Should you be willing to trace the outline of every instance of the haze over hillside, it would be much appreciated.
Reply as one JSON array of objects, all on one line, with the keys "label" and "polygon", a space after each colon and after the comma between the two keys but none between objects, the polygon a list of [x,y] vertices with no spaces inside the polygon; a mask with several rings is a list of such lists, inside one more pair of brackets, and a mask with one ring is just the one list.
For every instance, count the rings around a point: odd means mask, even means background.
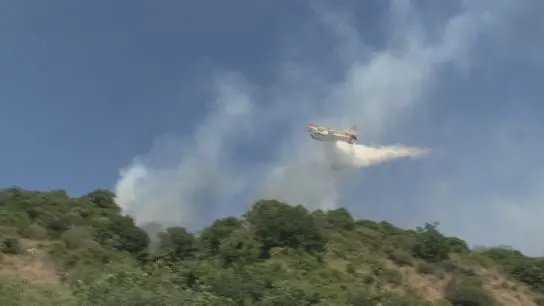
[{"label": "haze over hillside", "polygon": [[[0,102],[0,130],[3,146],[0,170],[0,305],[236,305],[251,306],[316,305],[437,306],[544,305],[543,185],[544,173],[539,166],[544,145],[544,118],[542,75],[544,1],[495,0],[447,1],[420,0],[360,1],[225,1],[209,2],[93,1],[5,1],[0,11]],[[318,142],[309,137],[305,126],[312,123],[341,129],[357,124],[360,144]]]},{"label": "haze over hillside", "polygon": [[[317,159],[309,160],[299,164],[276,169],[271,176],[261,195],[270,198],[282,199],[313,206],[307,202],[311,199],[316,203],[323,203],[320,208],[331,208],[336,207],[336,195],[335,184],[352,178],[356,170],[401,158],[425,156],[430,150],[399,145],[376,147],[371,147],[360,144],[351,144],[340,142],[332,142],[323,144],[317,143],[314,148],[309,148],[310,154],[319,155]],[[199,190],[187,190],[186,182],[179,186],[174,185],[166,180],[173,171],[181,171],[181,169],[165,169],[161,170],[149,169],[140,164],[122,172],[121,178],[115,187],[116,203],[127,213],[133,215],[140,224],[154,223],[175,224],[175,222],[163,218],[163,205],[167,204],[172,210],[173,217],[177,219],[177,208],[184,203],[178,196],[186,192],[190,194]],[[216,181],[213,177],[209,177],[202,182],[204,188],[216,187],[221,188],[230,183],[228,177],[221,181]],[[160,204],[151,206],[147,205],[140,207],[138,203],[145,203],[151,200],[156,201],[160,198]],[[189,210],[185,220],[181,220],[181,224],[189,225],[191,215]],[[316,176],[320,177],[323,183],[316,184]],[[331,194],[325,196],[323,190],[330,190]],[[201,167],[208,168],[207,164]],[[325,202],[330,198],[330,202]]]},{"label": "haze over hillside", "polygon": [[[534,18],[531,12],[510,1],[483,1],[442,8],[391,1],[380,15],[390,26],[375,26],[382,35],[382,44],[373,45],[361,20],[362,8],[350,10],[324,5],[313,6],[307,33],[295,26],[288,36],[293,38],[284,44],[271,60],[275,68],[268,71],[270,76],[265,83],[241,69],[213,69],[197,82],[205,93],[197,99],[206,105],[206,114],[181,133],[157,138],[152,146],[148,145],[122,169],[115,187],[119,205],[131,213],[138,223],[182,224],[194,230],[221,216],[242,214],[248,204],[260,198],[273,198],[315,209],[349,208],[356,216],[389,220],[403,226],[413,227],[428,220],[439,220],[447,234],[465,236],[471,245],[512,245],[534,255],[543,254],[540,240],[532,241],[543,229],[536,217],[542,214],[537,186],[541,176],[534,165],[540,146],[536,117],[531,116],[537,91],[533,89],[534,97],[523,93],[532,82],[511,78],[511,70],[498,70],[502,63],[511,63],[509,47],[514,34],[499,29],[507,28],[523,32],[514,21],[523,16]],[[357,124],[363,147],[353,147],[353,152],[312,141],[304,128],[310,122],[340,128]],[[428,149],[433,151],[423,158],[398,161],[356,171],[345,171],[354,165],[367,166],[382,158],[381,151],[394,145]],[[333,42],[325,51],[316,53],[317,42],[304,40],[310,32]],[[353,159],[354,153],[366,157]]]},{"label": "haze over hillside", "polygon": [[408,305],[412,306],[449,305],[509,306],[544,305],[544,258],[529,258],[514,250],[494,249],[471,251],[462,239],[442,235],[437,224],[426,224],[415,230],[403,230],[386,221],[356,220],[344,209],[310,211],[300,205],[295,206],[273,200],[256,201],[242,216],[218,219],[196,234],[180,226],[171,227],[157,233],[154,245],[146,232],[136,226],[131,216],[123,216],[114,201],[115,194],[105,190],[95,190],[81,197],[70,198],[61,190],[46,192],[29,191],[18,188],[0,190],[0,305],[110,305],[115,306],[152,305],[286,305],[353,305]]}]

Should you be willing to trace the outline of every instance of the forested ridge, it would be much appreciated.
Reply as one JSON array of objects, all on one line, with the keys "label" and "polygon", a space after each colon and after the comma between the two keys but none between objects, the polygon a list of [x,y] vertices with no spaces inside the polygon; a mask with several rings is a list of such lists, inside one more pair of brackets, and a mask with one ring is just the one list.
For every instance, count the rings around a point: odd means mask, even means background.
[{"label": "forested ridge", "polygon": [[276,305],[281,306],[334,305],[544,305],[544,258],[529,258],[518,251],[505,248],[470,249],[461,238],[443,236],[437,223],[427,223],[414,230],[404,230],[384,221],[357,220],[344,208],[329,211],[310,211],[303,207],[271,200],[256,201],[243,216],[218,219],[196,234],[182,227],[169,227],[152,236],[136,225],[131,217],[123,215],[114,201],[115,194],[106,190],[96,190],[80,197],[69,197],[63,190],[43,192],[8,188],[0,190],[0,305],[109,305],[114,306],[131,305]]}]

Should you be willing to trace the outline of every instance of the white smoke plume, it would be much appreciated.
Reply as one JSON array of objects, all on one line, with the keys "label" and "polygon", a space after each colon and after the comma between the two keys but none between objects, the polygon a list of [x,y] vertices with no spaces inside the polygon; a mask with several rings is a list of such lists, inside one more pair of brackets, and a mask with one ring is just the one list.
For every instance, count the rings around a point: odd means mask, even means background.
[{"label": "white smoke plume", "polygon": [[429,153],[428,149],[413,147],[408,147],[400,145],[385,146],[379,147],[371,147],[358,144],[352,145],[342,142],[338,142],[335,144],[339,155],[340,162],[346,166],[362,167],[375,165],[399,158],[410,157],[420,157]]},{"label": "white smoke plume", "polygon": [[[129,170],[124,171],[116,186],[117,202],[140,223],[154,221],[187,225],[199,222],[199,214],[208,209],[206,203],[215,199],[228,205],[228,196],[234,196],[239,191],[248,189],[253,198],[269,196],[314,208],[334,208],[338,206],[338,181],[347,174],[338,174],[334,166],[348,161],[359,167],[407,153],[389,148],[352,147],[351,152],[341,145],[332,150],[311,140],[305,132],[306,123],[311,121],[333,126],[358,124],[362,139],[375,139],[385,135],[403,118],[402,114],[411,108],[417,109],[424,91],[433,86],[432,73],[444,63],[466,64],[472,42],[486,26],[485,11],[469,6],[445,23],[439,39],[430,41],[418,22],[405,23],[417,17],[417,11],[405,1],[391,1],[390,16],[392,22],[390,46],[380,52],[368,53],[364,42],[348,13],[316,7],[316,16],[320,24],[327,27],[332,38],[337,41],[332,60],[345,69],[341,80],[318,72],[319,66],[309,66],[294,59],[287,59],[281,64],[276,84],[267,89],[250,83],[240,75],[222,74],[215,78],[211,88],[216,88],[217,99],[216,108],[202,123],[191,140],[171,140],[155,148],[143,158],[137,158]],[[271,150],[263,144],[253,143],[252,131],[257,131],[263,138],[274,139],[272,146],[279,147],[279,152],[259,166],[244,170],[243,164],[236,165],[234,144],[244,144],[253,149]],[[162,156],[179,154],[179,159],[164,167],[153,166]],[[295,45],[288,46],[304,54],[306,46]],[[217,214],[221,207],[215,206],[209,214]],[[255,99],[265,100],[267,106],[261,106],[262,102]]]},{"label": "white smoke plume", "polygon": [[[315,159],[299,160],[296,164],[281,166],[274,169],[265,184],[263,196],[267,198],[272,198],[292,203],[301,203],[313,209],[333,209],[338,207],[338,185],[345,179],[349,179],[355,170],[365,167],[376,165],[401,158],[410,157],[421,157],[429,152],[425,149],[408,147],[399,145],[394,146],[370,147],[359,144],[352,145],[344,142],[325,143],[317,148],[319,154]],[[316,148],[311,148],[312,152],[315,153]]]},{"label": "white smoke plume", "polygon": [[163,224],[189,226],[197,223],[194,218],[199,208],[194,205],[207,196],[223,197],[227,198],[235,191],[238,184],[234,175],[227,175],[234,170],[229,168],[229,144],[234,143],[233,138],[245,134],[237,132],[244,129],[251,107],[246,93],[236,90],[234,84],[241,82],[236,75],[227,74],[222,77],[220,83],[216,83],[217,97],[212,106],[214,110],[196,131],[192,139],[185,140],[183,148],[177,139],[163,138],[155,144],[155,148],[143,157],[135,159],[130,167],[121,171],[121,177],[115,187],[116,201],[125,212],[134,216],[140,224],[155,222]]},{"label": "white smoke plume", "polygon": [[[367,167],[402,157],[418,157],[429,153],[424,149],[399,146],[370,146],[371,142],[408,144],[417,147],[435,147],[416,138],[427,130],[436,130],[446,135],[441,145],[456,142],[448,148],[458,150],[450,156],[473,157],[440,166],[444,175],[438,176],[428,158],[414,163],[412,167],[423,169],[418,180],[418,197],[414,201],[423,206],[402,207],[404,203],[382,209],[384,214],[372,214],[371,204],[364,204],[368,218],[383,217],[405,225],[419,225],[426,221],[440,220],[453,234],[460,234],[481,244],[494,240],[497,232],[506,231],[503,220],[510,220],[508,243],[520,241],[523,234],[539,232],[536,224],[521,221],[523,215],[534,216],[538,209],[521,209],[519,205],[505,206],[503,197],[471,197],[460,188],[474,172],[472,167],[491,161],[489,157],[476,160],[475,145],[467,142],[471,135],[479,135],[493,149],[499,143],[478,130],[467,132],[454,139],[447,129],[458,130],[463,126],[448,126],[448,122],[440,122],[440,126],[430,126],[429,108],[440,102],[438,83],[448,83],[443,70],[453,71],[458,78],[467,77],[483,51],[477,45],[484,40],[494,52],[506,54],[509,49],[504,37],[518,20],[522,6],[515,0],[479,1],[456,1],[457,8],[450,14],[424,14],[415,1],[388,1],[387,27],[378,30],[384,37],[383,47],[369,47],[361,28],[352,14],[316,6],[316,20],[305,22],[303,30],[290,29],[286,54],[278,55],[276,77],[271,83],[263,85],[237,74],[220,74],[206,87],[215,89],[216,106],[201,123],[190,139],[173,137],[159,143],[150,152],[136,158],[121,176],[116,186],[117,202],[140,223],[155,222],[188,226],[197,226],[219,216],[241,213],[252,200],[263,197],[271,197],[312,208],[333,208],[346,204],[351,208],[366,202],[365,194],[346,191],[345,186],[358,179],[361,172],[372,172]],[[363,145],[347,147],[343,144],[331,145],[310,140],[304,127],[310,122],[338,128],[357,124]],[[479,153],[498,159],[488,169],[498,169],[514,162],[513,154],[502,155],[482,148]],[[329,54],[323,54],[321,40],[333,41]],[[480,220],[494,220],[489,230],[482,230]],[[403,174],[401,170],[393,176],[404,177],[417,174]],[[386,192],[391,186],[373,186]],[[319,43],[310,40],[315,36],[319,38]],[[162,162],[165,156],[169,156],[169,162]],[[536,46],[536,40],[526,39]],[[364,182],[370,184],[375,182],[371,179]],[[394,184],[380,179],[383,184]]]}]

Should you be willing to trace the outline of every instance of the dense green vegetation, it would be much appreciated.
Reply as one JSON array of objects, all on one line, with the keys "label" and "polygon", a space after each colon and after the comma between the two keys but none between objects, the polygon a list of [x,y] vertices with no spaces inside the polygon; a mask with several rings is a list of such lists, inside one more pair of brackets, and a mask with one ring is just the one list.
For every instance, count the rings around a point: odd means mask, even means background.
[{"label": "dense green vegetation", "polygon": [[97,190],[79,198],[72,198],[62,191],[39,192],[11,188],[0,191],[0,305],[156,305],[297,305],[385,305],[544,305],[539,296],[544,292],[544,259],[527,257],[517,251],[498,248],[472,252],[463,240],[442,235],[437,224],[426,224],[415,230],[403,230],[388,223],[354,219],[347,210],[313,211],[272,200],[257,201],[243,216],[219,219],[198,233],[192,233],[181,227],[168,228],[153,237],[137,226],[131,217],[122,215],[111,191]]}]

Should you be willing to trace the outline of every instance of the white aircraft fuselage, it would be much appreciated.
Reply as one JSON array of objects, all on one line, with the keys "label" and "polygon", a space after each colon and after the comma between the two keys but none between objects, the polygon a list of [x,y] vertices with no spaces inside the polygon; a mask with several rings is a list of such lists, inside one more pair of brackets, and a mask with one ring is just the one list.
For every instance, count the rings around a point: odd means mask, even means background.
[{"label": "white aircraft fuselage", "polygon": [[356,127],[354,126],[344,131],[336,130],[324,127],[317,126],[313,125],[308,125],[308,131],[312,139],[319,141],[329,142],[340,141],[352,144],[358,139],[356,132]]}]

